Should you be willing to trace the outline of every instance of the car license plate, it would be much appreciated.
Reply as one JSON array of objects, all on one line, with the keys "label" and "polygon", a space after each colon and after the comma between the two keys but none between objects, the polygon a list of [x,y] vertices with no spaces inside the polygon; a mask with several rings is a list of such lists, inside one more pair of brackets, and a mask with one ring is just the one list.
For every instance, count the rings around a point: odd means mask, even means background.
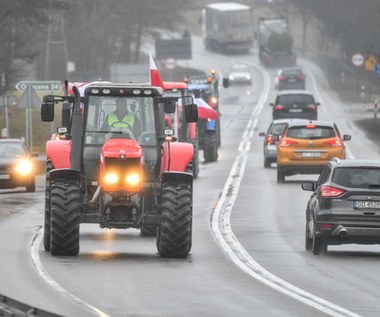
[{"label": "car license plate", "polygon": [[298,113],[302,112],[302,109],[289,109],[289,112],[294,113]]},{"label": "car license plate", "polygon": [[321,155],[321,153],[319,152],[301,152],[301,157],[320,157]]},{"label": "car license plate", "polygon": [[380,209],[380,201],[354,201],[354,209]]},{"label": "car license plate", "polygon": [[1,174],[0,177],[0,179],[4,180],[5,179],[10,179],[10,175],[8,174]]}]

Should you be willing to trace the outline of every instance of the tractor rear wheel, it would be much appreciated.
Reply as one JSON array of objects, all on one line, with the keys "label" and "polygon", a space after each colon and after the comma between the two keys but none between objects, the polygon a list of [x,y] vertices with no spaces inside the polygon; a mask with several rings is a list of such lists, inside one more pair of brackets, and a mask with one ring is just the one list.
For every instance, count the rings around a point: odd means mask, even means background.
[{"label": "tractor rear wheel", "polygon": [[161,257],[180,258],[186,258],[191,250],[192,238],[192,190],[190,184],[172,184],[168,183],[163,185],[162,198],[162,208],[161,221],[158,227],[158,232],[156,240],[157,249]]},{"label": "tractor rear wheel", "polygon": [[78,181],[59,179],[55,179],[51,181],[51,194],[50,198],[51,208],[51,223],[50,250],[53,255],[59,255],[74,256],[79,253],[79,238],[80,216],[80,187]]},{"label": "tractor rear wheel", "polygon": [[212,132],[206,132],[205,136],[204,137],[204,158],[205,162],[212,162],[217,161],[218,157],[218,149],[216,135],[215,131],[210,131]]}]

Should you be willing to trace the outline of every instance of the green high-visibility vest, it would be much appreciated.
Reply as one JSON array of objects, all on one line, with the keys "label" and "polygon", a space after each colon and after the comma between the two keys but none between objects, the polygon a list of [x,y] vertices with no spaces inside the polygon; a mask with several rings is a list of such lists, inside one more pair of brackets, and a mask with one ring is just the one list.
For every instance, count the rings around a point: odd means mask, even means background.
[{"label": "green high-visibility vest", "polygon": [[132,113],[130,113],[123,117],[124,118],[120,121],[117,116],[113,113],[110,113],[108,117],[108,125],[109,127],[120,128],[129,127],[133,128],[134,122],[134,114]]}]

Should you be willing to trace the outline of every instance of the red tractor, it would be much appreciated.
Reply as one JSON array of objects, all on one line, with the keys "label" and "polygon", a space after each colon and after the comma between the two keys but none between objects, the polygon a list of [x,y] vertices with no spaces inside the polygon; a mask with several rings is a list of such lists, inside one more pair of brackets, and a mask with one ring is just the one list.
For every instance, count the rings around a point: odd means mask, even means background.
[{"label": "red tractor", "polygon": [[[74,256],[79,253],[80,223],[98,223],[101,228],[115,228],[120,229],[135,228],[140,230],[143,235],[156,235],[156,246],[161,257],[186,258],[191,249],[192,237],[192,207],[193,177],[191,173],[186,172],[193,158],[193,147],[190,143],[175,142],[174,131],[166,128],[165,113],[174,113],[177,98],[163,96],[161,88],[149,85],[127,84],[95,83],[87,86],[82,97],[77,87],[72,87],[74,95],[62,96],[46,95],[40,108],[42,121],[49,122],[54,121],[54,108],[57,103],[62,103],[62,128],[58,129],[59,138],[54,138],[48,141],[46,146],[47,166],[43,247],[53,255],[63,255]],[[187,121],[196,123],[198,114],[196,105],[188,98],[189,102],[183,107]],[[120,104],[124,104],[128,111],[128,115],[115,122],[115,108]]]},{"label": "red tractor", "polygon": [[193,144],[194,150],[194,154],[191,166],[194,179],[197,178],[199,173],[199,150],[198,139],[197,124],[194,122],[187,122],[185,117],[185,113],[180,105],[183,103],[181,101],[189,95],[187,88],[187,83],[181,82],[169,82],[165,81],[163,83],[165,91],[165,96],[169,96],[178,97],[179,101],[177,104],[177,111],[169,118],[171,121],[171,126],[175,129],[178,136],[179,141],[186,142]]}]

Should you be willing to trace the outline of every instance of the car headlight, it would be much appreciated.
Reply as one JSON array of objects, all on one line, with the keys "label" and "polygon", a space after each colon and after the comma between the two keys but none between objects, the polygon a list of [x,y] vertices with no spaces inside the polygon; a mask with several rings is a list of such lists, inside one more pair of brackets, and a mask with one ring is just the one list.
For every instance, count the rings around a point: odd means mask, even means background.
[{"label": "car headlight", "polygon": [[229,78],[229,80],[234,80],[234,76],[232,75],[230,75]]},{"label": "car headlight", "polygon": [[247,75],[246,78],[247,80],[251,80],[251,76],[249,75]]},{"label": "car headlight", "polygon": [[33,170],[33,164],[29,159],[25,158],[26,159],[21,159],[16,163],[15,167],[15,171],[21,176],[26,176],[31,174]]}]

